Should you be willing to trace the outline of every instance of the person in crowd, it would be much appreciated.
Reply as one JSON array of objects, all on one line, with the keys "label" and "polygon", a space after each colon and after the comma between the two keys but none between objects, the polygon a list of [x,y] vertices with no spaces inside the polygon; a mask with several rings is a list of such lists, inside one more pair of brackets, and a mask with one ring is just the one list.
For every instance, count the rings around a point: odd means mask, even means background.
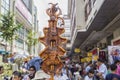
[{"label": "person in crowd", "polygon": [[93,62],[93,64],[92,69],[97,70],[99,65],[98,66],[97,62]]},{"label": "person in crowd", "polygon": [[110,64],[107,64],[107,74],[111,73]]},{"label": "person in crowd", "polygon": [[70,70],[72,74],[73,76],[75,71],[76,71],[76,67],[75,64],[72,64],[71,70]]},{"label": "person in crowd", "polygon": [[82,68],[79,62],[78,64],[77,62],[76,66],[78,69],[81,76],[81,74]]},{"label": "person in crowd", "polygon": [[3,66],[0,66],[0,73],[1,75],[4,71],[4,70]]},{"label": "person in crowd", "polygon": [[116,75],[117,68],[116,64],[112,64],[111,66],[110,64],[110,68],[112,72],[106,75],[106,76],[105,80],[120,80],[120,77],[117,73]]},{"label": "person in crowd", "polygon": [[49,80],[50,79],[50,75],[46,73],[42,70],[41,69],[37,71],[35,75],[35,78],[32,80]]},{"label": "person in crowd", "polygon": [[22,80],[22,74],[20,72],[16,71],[14,71],[10,80]]},{"label": "person in crowd", "polygon": [[91,68],[92,66],[92,60],[91,63],[90,61],[85,69],[85,73],[87,74]]},{"label": "person in crowd", "polygon": [[0,65],[0,80],[2,80],[3,75],[2,77],[2,75],[4,71],[4,69],[2,65]]},{"label": "person in crowd", "polygon": [[70,80],[72,78],[72,74],[71,71],[70,71],[68,66],[66,64],[62,69],[62,73],[66,75],[67,75],[67,76]]},{"label": "person in crowd", "polygon": [[96,74],[99,78],[101,80],[105,79],[105,78],[107,74],[107,69],[106,65],[105,65],[103,60],[102,59],[98,59],[97,63],[96,63],[98,66],[99,67],[97,71],[99,72]]},{"label": "person in crowd", "polygon": [[61,69],[57,69],[54,76],[54,80],[71,80],[66,76],[68,75],[63,74]]},{"label": "person in crowd", "polygon": [[23,68],[27,70],[28,68],[28,60],[26,59],[24,59],[24,61],[22,65],[22,69]]},{"label": "person in crowd", "polygon": [[84,67],[84,63],[81,63],[81,68],[80,75],[83,76],[84,76],[85,72]]},{"label": "person in crowd", "polygon": [[117,66],[116,74],[120,75],[120,61],[118,60],[116,60],[115,63]]},{"label": "person in crowd", "polygon": [[85,80],[95,80],[94,75],[94,69],[90,69],[84,79]]},{"label": "person in crowd", "polygon": [[81,76],[79,72],[79,68],[78,67],[74,73],[75,79],[76,80],[81,80]]},{"label": "person in crowd", "polygon": [[25,75],[23,79],[24,80],[30,80],[34,78],[35,76],[36,70],[35,66],[30,66],[29,70],[29,74]]}]

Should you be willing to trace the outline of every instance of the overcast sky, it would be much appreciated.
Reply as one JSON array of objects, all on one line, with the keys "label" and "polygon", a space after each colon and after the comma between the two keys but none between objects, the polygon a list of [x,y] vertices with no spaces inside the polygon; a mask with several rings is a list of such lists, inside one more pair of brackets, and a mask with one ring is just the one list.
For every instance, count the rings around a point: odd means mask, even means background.
[{"label": "overcast sky", "polygon": [[55,3],[53,4],[58,3],[58,6],[61,8],[62,12],[63,15],[67,14],[68,6],[68,0],[34,0],[34,2],[38,10],[38,14],[39,26],[39,30],[41,31],[44,29],[42,28],[48,25],[48,20],[49,18],[47,14],[46,13],[46,9],[50,7],[51,6],[47,4],[50,3]]}]

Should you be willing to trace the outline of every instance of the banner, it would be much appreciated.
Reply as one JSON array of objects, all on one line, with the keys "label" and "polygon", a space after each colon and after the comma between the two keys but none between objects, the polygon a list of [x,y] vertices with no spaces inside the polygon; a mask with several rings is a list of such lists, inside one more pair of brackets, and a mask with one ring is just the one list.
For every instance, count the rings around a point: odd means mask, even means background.
[{"label": "banner", "polygon": [[92,57],[92,61],[97,61],[99,57],[97,56],[99,55],[93,55]]},{"label": "banner", "polygon": [[81,62],[85,62],[86,61],[84,57],[83,59],[82,57]]},{"label": "banner", "polygon": [[92,57],[87,57],[85,58],[87,62],[88,62],[92,61]]},{"label": "banner", "polygon": [[92,55],[92,53],[90,52],[86,54],[88,55],[86,56],[91,57]]},{"label": "banner", "polygon": [[119,60],[120,60],[120,46],[108,46],[108,55],[109,63],[111,63],[111,65],[114,61]]}]

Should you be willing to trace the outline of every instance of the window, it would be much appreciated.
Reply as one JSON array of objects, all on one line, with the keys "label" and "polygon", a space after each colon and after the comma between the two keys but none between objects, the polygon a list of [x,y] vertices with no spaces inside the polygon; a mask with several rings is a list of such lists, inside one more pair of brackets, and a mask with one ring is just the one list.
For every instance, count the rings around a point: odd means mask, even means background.
[{"label": "window", "polygon": [[25,5],[31,14],[32,12],[32,0],[22,0],[22,1]]},{"label": "window", "polygon": [[1,14],[6,14],[10,9],[10,0],[1,0]]},{"label": "window", "polygon": [[26,7],[28,8],[29,6],[29,0],[22,0]]},{"label": "window", "polygon": [[24,47],[27,52],[28,50],[27,38],[29,31],[28,29],[27,29],[25,29],[24,37],[25,41],[25,43]]},{"label": "window", "polygon": [[[24,28],[23,27],[21,28],[17,31],[18,37],[18,39],[16,41],[16,46],[20,48],[23,48],[24,44],[24,39],[23,41],[24,37]],[[20,22],[16,21],[16,24]]]},{"label": "window", "polygon": [[16,46],[20,48],[23,48],[24,44],[24,41],[22,39],[18,38],[16,41]]},{"label": "window", "polygon": [[27,38],[29,31],[27,28],[25,31],[25,38]]},{"label": "window", "polygon": [[25,44],[25,50],[28,51],[28,45],[26,41]]},{"label": "window", "polygon": [[[18,36],[20,39],[24,39],[24,26],[20,28],[17,32]],[[20,24],[17,20],[16,23],[16,24]]]},{"label": "window", "polygon": [[23,27],[19,29],[18,32],[19,38],[23,39],[24,37],[24,28]]},{"label": "window", "polygon": [[72,34],[71,35],[72,37],[75,31],[76,22],[76,18],[75,16],[74,23],[73,22],[74,26],[72,27],[71,32]]},{"label": "window", "polygon": [[36,27],[37,23],[37,18],[35,13],[34,15],[34,27]]}]

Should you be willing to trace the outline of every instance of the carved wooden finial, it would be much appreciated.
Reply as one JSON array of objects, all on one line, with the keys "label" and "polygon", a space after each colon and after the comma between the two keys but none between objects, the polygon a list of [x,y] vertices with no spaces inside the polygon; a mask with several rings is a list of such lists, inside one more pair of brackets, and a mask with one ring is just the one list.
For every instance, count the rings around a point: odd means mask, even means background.
[{"label": "carved wooden finial", "polygon": [[54,4],[52,3],[48,3],[52,5],[50,9],[49,7],[46,11],[47,15],[48,14],[50,18],[50,20],[56,20],[54,19],[58,18],[58,16],[62,14],[62,12],[60,8],[55,6],[59,5],[57,4],[59,3]]}]

